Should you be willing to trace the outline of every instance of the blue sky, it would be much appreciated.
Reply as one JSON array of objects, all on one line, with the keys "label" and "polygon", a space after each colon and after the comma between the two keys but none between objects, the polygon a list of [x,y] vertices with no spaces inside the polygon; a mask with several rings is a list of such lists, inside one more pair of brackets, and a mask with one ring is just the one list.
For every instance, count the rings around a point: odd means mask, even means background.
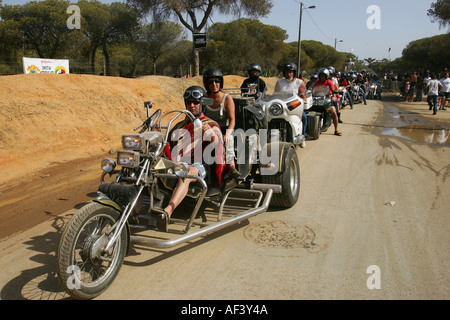
[{"label": "blue sky", "polygon": [[[439,29],[438,23],[432,23],[426,12],[435,0],[344,0],[340,1],[332,0],[302,0],[305,8],[313,5],[317,8],[304,10],[302,16],[302,31],[301,36],[302,40],[315,40],[334,47],[335,39],[343,41],[337,43],[337,51],[351,52],[361,59],[369,57],[379,59],[387,58],[392,60],[401,56],[403,50],[409,42],[419,39],[445,33],[447,29]],[[265,24],[277,26],[287,31],[289,37],[287,41],[298,41],[300,0],[274,0],[272,11],[268,17],[259,19]],[[214,15],[211,22],[229,22],[235,18]],[[373,20],[374,12],[367,13],[367,9],[375,4],[379,10],[379,20]],[[25,4],[28,0],[3,0],[3,4]],[[374,26],[379,28],[369,29],[367,25],[368,19]],[[107,4],[115,1],[114,0],[99,0]],[[121,2],[127,2],[124,0],[115,0]],[[78,1],[70,1],[74,4]]]}]

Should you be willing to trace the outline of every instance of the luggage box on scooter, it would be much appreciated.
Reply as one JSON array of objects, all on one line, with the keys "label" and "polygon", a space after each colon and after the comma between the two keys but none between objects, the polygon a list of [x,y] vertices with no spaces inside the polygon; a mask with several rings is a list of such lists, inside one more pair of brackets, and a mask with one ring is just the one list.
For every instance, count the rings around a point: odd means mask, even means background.
[{"label": "luggage box on scooter", "polygon": [[240,128],[244,130],[244,131],[250,128],[254,128],[256,126],[252,123],[248,122],[251,121],[251,116],[248,112],[244,112],[244,108],[248,106],[254,106],[255,104],[255,99],[252,97],[233,97],[233,98],[235,105],[236,129]]}]

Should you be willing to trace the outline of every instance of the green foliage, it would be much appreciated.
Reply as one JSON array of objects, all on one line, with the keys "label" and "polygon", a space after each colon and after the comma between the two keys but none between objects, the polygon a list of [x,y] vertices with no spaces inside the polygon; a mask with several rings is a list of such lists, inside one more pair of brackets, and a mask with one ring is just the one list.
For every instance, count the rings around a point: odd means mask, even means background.
[{"label": "green foliage", "polygon": [[228,23],[217,23],[211,26],[208,31],[208,45],[206,50],[201,53],[202,70],[214,66],[229,74],[240,74],[246,69],[249,64],[254,62],[258,63],[266,70],[273,70],[277,68],[277,63],[283,56],[284,51],[287,45],[283,41],[287,39],[286,31],[278,27],[266,25],[257,20],[244,18]]},{"label": "green foliage", "polygon": [[[142,10],[143,13],[151,13],[154,20],[159,21],[175,16],[185,28],[186,28],[192,33],[197,33],[203,30],[214,11],[226,15],[233,14],[234,16],[247,15],[254,17],[254,18],[267,16],[273,6],[271,0],[207,0],[194,1],[176,0],[127,0],[127,2]],[[199,51],[194,51],[193,57],[194,75],[198,75],[200,70]]]},{"label": "green foliage", "polygon": [[81,0],[76,4],[80,7],[82,18],[82,28],[84,35],[88,38],[90,43],[89,48],[89,57],[91,61],[91,69],[92,73],[96,73],[95,66],[95,60],[97,49],[101,47],[105,58],[105,75],[112,75],[108,46],[113,43],[130,39],[138,26],[139,13],[124,3],[115,2],[109,5],[96,1]]},{"label": "green foliage", "polygon": [[[142,22],[142,13],[130,5],[119,2],[105,4],[95,0],[80,0],[76,3],[81,9],[81,30],[68,30],[66,22],[70,15],[65,10],[71,4],[69,0],[28,1],[25,5],[0,5],[0,74],[22,73],[21,60],[22,56],[70,59],[71,73],[103,73],[116,76],[120,75],[132,77],[150,74],[181,75],[195,73],[193,43],[182,38],[183,30],[181,25],[170,21],[162,12],[176,17],[182,24],[186,23],[193,30],[199,31],[213,11],[228,14],[244,13],[254,17],[240,19],[227,23],[215,23],[207,31],[208,41],[207,48],[201,52],[200,66],[202,71],[209,67],[217,67],[227,74],[246,75],[247,65],[255,62],[262,66],[264,76],[279,76],[283,65],[288,61],[297,62],[298,42],[286,43],[287,36],[286,31],[276,26],[266,25],[255,18],[270,13],[272,1],[243,0],[239,1],[224,0],[210,1],[156,0],[127,1],[137,4],[154,14],[153,23],[146,24]],[[375,61],[371,58],[365,59],[371,69],[379,73],[394,71],[400,73],[420,68],[438,71],[446,67],[450,57],[450,34],[436,36],[413,41],[404,49],[402,57],[393,61]],[[355,56],[349,53],[338,52],[332,47],[313,40],[302,40],[301,70],[309,74],[323,67],[333,66],[339,71],[345,71],[345,63],[350,57],[355,61]],[[450,0],[433,2],[429,15],[444,25],[450,24],[446,14]],[[356,70],[368,67],[357,63]]]},{"label": "green foliage", "polygon": [[[65,12],[69,5],[69,1],[53,0],[47,0],[38,2],[33,1],[27,3],[22,6],[18,5],[6,5],[1,7],[0,15],[2,20],[1,25],[2,38],[5,37],[6,45],[10,45],[9,50],[13,49],[17,50],[20,46],[35,50],[38,56],[42,58],[54,58],[63,51],[63,49],[67,42],[68,36],[66,22],[67,16]],[[2,44],[1,51],[11,54]]]},{"label": "green foliage", "polygon": [[432,22],[438,22],[441,28],[442,27],[450,27],[450,0],[436,0],[438,1],[432,3],[430,8],[427,13],[427,14],[431,19]]},{"label": "green foliage", "polygon": [[402,57],[390,62],[385,61],[373,63],[369,65],[370,68],[379,73],[387,73],[391,71],[398,73],[404,73],[422,68],[426,70],[439,72],[448,66],[448,61],[450,61],[450,33],[437,36],[416,40],[409,43],[402,53]]},{"label": "green foliage", "polygon": [[447,66],[448,62],[450,59],[450,34],[444,34],[433,37],[416,40],[409,43],[402,53],[402,59],[408,62],[412,68],[412,66],[421,66],[426,68],[435,70],[442,69]]},{"label": "green foliage", "polygon": [[[345,61],[353,55],[345,53],[338,52],[332,47],[317,41],[311,40],[303,40],[301,43],[301,62],[300,71],[310,74],[321,69],[319,68],[333,66],[337,70],[344,70]],[[298,42],[289,43],[289,48],[285,55],[284,59],[278,65],[279,69],[281,69],[283,64],[287,61],[292,61],[297,63],[298,46]]]},{"label": "green foliage", "polygon": [[257,18],[267,16],[270,12],[273,5],[271,0],[224,0],[204,1],[166,0],[127,0],[127,3],[131,4],[140,9],[144,13],[151,13],[154,20],[159,21],[175,16],[181,23],[185,27],[192,32],[200,32],[206,25],[213,12],[216,12],[221,14],[239,16],[243,14]]},{"label": "green foliage", "polygon": [[160,58],[171,50],[181,38],[182,32],[183,31],[181,26],[173,22],[167,21],[163,22],[158,22],[145,25],[140,27],[135,37],[135,43],[134,43],[142,54],[142,59],[150,59],[152,62],[153,68],[153,74],[156,74],[157,61]]}]

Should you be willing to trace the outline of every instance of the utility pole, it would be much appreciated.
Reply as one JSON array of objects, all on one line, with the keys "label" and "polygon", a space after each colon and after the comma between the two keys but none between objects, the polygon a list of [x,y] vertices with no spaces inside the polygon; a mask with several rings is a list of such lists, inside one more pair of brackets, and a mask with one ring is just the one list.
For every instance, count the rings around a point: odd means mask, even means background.
[{"label": "utility pole", "polygon": [[[300,6],[300,11],[299,26],[298,45],[298,61],[297,65],[298,69],[298,73],[301,73],[301,61],[300,63],[301,55],[301,37],[302,19],[302,13],[304,9],[303,10],[303,4],[301,1]],[[315,6],[311,6],[306,8],[305,9],[313,9],[317,7]]]},{"label": "utility pole", "polygon": [[301,49],[301,34],[302,18],[303,4],[301,1],[300,6],[300,10],[299,27],[298,44],[298,64],[297,62],[298,69],[298,73],[302,72],[301,71],[300,67]]}]

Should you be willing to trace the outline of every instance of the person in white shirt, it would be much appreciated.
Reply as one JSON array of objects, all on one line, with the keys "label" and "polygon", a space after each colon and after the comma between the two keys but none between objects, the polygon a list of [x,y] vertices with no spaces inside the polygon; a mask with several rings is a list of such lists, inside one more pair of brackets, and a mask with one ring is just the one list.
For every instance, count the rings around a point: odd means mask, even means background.
[{"label": "person in white shirt", "polygon": [[427,95],[427,101],[429,106],[429,110],[433,110],[433,115],[436,115],[437,111],[437,103],[439,91],[443,86],[440,81],[439,82],[436,78],[436,74],[432,74],[431,80],[429,80],[424,90],[428,90]]},{"label": "person in white shirt", "polygon": [[445,106],[447,101],[450,97],[450,80],[449,75],[446,71],[443,75],[443,76],[444,77],[439,80],[442,85],[442,88],[439,93],[440,101],[440,105],[439,110],[446,110]]},{"label": "person in white shirt", "polygon": [[[284,79],[279,79],[276,84],[274,92],[293,92],[296,94],[306,102],[306,83],[302,80],[297,77],[298,70],[296,64],[292,62],[289,62],[284,65],[283,72]],[[304,137],[306,133],[307,121],[307,117],[304,111],[302,116],[303,132]],[[303,148],[307,145],[304,140],[300,146]]]},{"label": "person in white shirt", "polygon": [[289,62],[284,65],[283,72],[284,79],[279,79],[276,84],[275,88],[275,92],[293,92],[306,101],[306,95],[305,97],[306,89],[306,85],[301,79],[297,78],[297,67],[295,63]]}]

